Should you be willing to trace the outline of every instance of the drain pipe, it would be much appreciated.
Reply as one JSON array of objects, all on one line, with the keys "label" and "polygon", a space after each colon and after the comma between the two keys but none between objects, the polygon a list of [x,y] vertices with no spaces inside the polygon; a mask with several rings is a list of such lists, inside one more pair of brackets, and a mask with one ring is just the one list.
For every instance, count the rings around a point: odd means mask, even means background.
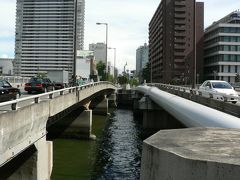
[{"label": "drain pipe", "polygon": [[166,111],[177,119],[183,124],[187,127],[211,127],[232,128],[240,128],[240,118],[230,115],[214,109],[208,107],[194,102],[180,97],[163,91],[155,87],[143,86],[138,86],[135,90],[149,96],[150,99],[156,103]]}]

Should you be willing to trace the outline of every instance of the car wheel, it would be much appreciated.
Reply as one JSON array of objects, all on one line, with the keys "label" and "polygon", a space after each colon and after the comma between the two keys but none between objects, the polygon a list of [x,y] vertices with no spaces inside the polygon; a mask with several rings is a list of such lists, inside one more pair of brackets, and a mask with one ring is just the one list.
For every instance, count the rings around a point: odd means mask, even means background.
[{"label": "car wheel", "polygon": [[238,102],[236,101],[232,101],[233,104],[236,104]]}]

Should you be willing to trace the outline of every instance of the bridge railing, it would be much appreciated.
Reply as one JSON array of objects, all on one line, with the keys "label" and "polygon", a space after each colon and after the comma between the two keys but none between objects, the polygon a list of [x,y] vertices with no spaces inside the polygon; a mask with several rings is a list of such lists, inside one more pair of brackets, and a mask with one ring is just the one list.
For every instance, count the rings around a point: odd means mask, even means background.
[{"label": "bridge railing", "polygon": [[168,92],[174,92],[174,94],[178,94],[178,92],[184,92],[201,96],[204,96],[210,98],[217,99],[221,101],[227,102],[228,100],[229,99],[234,98],[240,100],[240,97],[238,97],[231,95],[227,95],[224,93],[211,92],[203,90],[195,89],[190,88],[192,87],[186,87],[173,85],[158,83],[148,83],[145,85],[149,86],[154,87],[160,88],[158,89],[164,90]]},{"label": "bridge railing", "polygon": [[[239,118],[223,112],[203,105],[164,91],[156,87],[142,86],[137,86],[136,90],[144,94],[170,114],[177,119],[187,127],[213,127],[236,128],[240,128],[240,123]],[[171,89],[172,87],[167,86]],[[233,104],[228,104],[231,105]]]},{"label": "bridge railing", "polygon": [[65,94],[75,92],[80,91],[87,88],[94,86],[101,85],[107,85],[112,83],[106,81],[102,81],[100,82],[93,82],[86,84],[78,86],[70,87],[61,89],[48,92],[35,95],[30,95],[32,96],[17,99],[0,103],[0,109],[1,107],[10,106],[11,108],[11,110],[17,110],[18,108],[18,104],[26,101],[30,101],[30,103],[38,103],[42,100],[40,99],[52,99],[56,96],[60,95],[61,96]]}]

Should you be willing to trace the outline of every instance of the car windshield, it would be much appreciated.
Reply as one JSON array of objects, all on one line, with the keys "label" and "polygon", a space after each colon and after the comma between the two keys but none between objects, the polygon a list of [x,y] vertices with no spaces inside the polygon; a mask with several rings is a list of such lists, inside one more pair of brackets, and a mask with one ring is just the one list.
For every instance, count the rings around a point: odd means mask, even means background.
[{"label": "car windshield", "polygon": [[31,78],[30,81],[30,83],[42,83],[42,79],[40,78]]},{"label": "car windshield", "polygon": [[212,82],[212,87],[218,89],[232,89],[232,86],[226,82]]},{"label": "car windshield", "polygon": [[0,81],[0,87],[11,87],[11,86],[8,82],[3,80],[4,81]]}]

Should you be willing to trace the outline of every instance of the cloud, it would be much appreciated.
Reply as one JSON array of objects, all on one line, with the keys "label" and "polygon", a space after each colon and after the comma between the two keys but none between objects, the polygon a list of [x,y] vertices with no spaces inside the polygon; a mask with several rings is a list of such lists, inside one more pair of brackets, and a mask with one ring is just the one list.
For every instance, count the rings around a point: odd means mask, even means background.
[{"label": "cloud", "polygon": [[[135,65],[136,57],[135,59],[136,50],[138,47],[148,41],[148,25],[150,20],[156,9],[159,4],[159,0],[123,0],[119,1],[107,0],[98,1],[92,0],[88,0],[86,3],[86,14],[85,41],[85,47],[87,50],[89,42],[90,43],[105,42],[105,33],[105,27],[96,26],[96,22],[108,22],[108,45],[117,49],[117,66],[122,67],[127,60],[128,62],[129,69],[135,69]],[[110,56],[109,58],[111,61],[112,59]]]},{"label": "cloud", "polygon": [[214,21],[218,21],[219,20],[230,13],[238,9],[240,9],[240,1],[238,0],[203,0],[204,4],[204,15],[205,27],[207,27],[213,23]]},{"label": "cloud", "polygon": [[[96,26],[96,22],[107,22],[109,26],[108,36],[108,42],[109,46],[117,48],[117,65],[121,68],[123,67],[126,61],[128,61],[128,69],[135,69],[135,60],[136,49],[141,45],[148,41],[148,25],[161,0],[123,0],[119,1],[115,0],[86,0],[85,23],[85,49],[88,49],[88,44],[100,42],[105,42],[105,26]],[[5,54],[12,57],[14,54],[15,21],[16,0],[1,0],[0,7],[0,55]],[[205,27],[206,27],[240,7],[240,0],[202,0],[205,5],[204,15],[205,21]],[[113,61],[113,55],[111,55],[111,51],[109,51],[109,59]]]},{"label": "cloud", "polygon": [[1,23],[0,30],[0,56],[6,55],[9,56],[13,57],[14,55],[14,46],[15,40],[14,42],[15,34],[15,17],[16,1],[14,0],[10,0],[2,2],[1,1],[0,12],[0,25]]}]

